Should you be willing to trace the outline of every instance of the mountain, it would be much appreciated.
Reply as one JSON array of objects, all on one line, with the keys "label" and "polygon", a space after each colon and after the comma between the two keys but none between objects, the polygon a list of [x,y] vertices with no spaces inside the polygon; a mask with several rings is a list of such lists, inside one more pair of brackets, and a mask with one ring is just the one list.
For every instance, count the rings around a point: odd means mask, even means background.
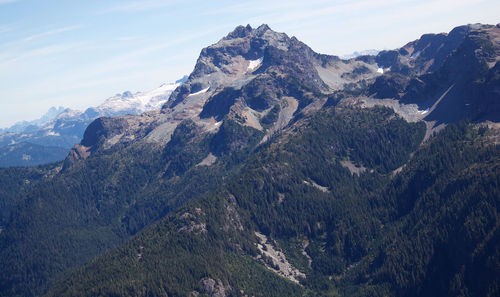
[{"label": "mountain", "polygon": [[183,82],[185,78],[179,80],[173,84],[164,84],[152,91],[132,93],[128,91],[109,98],[99,106],[87,108],[84,112],[75,110],[52,107],[42,118],[30,122],[24,121],[0,131],[0,150],[3,154],[0,158],[0,167],[17,166],[31,166],[63,160],[72,146],[80,141],[86,128],[94,119],[104,116],[115,116],[127,114],[137,115],[150,110],[159,109],[168,99],[173,90]]},{"label": "mountain", "polygon": [[73,146],[64,162],[33,168],[0,169],[0,185],[8,189],[0,195],[2,203],[0,242],[0,296],[459,296],[498,296],[499,292],[499,230],[500,165],[498,112],[499,93],[500,25],[475,25],[461,26],[445,34],[427,34],[401,48],[346,60],[317,53],[294,37],[273,31],[266,24],[259,27],[240,26],[216,43],[203,49],[189,78],[175,89],[161,109],[138,114],[99,118],[89,124],[80,143]]},{"label": "mountain", "polygon": [[43,116],[38,119],[30,121],[24,121],[18,122],[11,126],[3,129],[0,129],[0,133],[17,133],[25,131],[29,131],[37,128],[47,123],[52,120],[57,116],[64,111],[64,107],[61,106],[57,108],[52,106]]},{"label": "mountain", "polygon": [[341,59],[346,60],[347,60],[359,57],[360,56],[375,56],[382,51],[374,49],[368,49],[370,50],[354,51],[353,53],[344,55],[341,56]]}]

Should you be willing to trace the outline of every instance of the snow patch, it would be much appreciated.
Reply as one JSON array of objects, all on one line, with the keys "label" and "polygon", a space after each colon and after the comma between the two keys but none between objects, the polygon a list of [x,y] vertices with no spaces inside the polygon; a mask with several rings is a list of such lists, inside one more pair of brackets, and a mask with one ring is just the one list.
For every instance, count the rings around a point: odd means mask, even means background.
[{"label": "snow patch", "polygon": [[162,105],[167,102],[171,94],[181,83],[175,83],[173,84],[163,84],[159,87],[150,91],[144,92],[137,92],[133,94],[127,91],[122,94],[118,94],[107,99],[104,103],[97,107],[98,112],[106,114],[107,113],[112,114],[120,112],[135,112],[139,113],[147,111],[161,108]]},{"label": "snow patch", "polygon": [[[67,108],[54,119],[54,120],[65,119],[71,118],[78,117],[82,114],[82,112],[77,110],[74,110]],[[51,124],[52,126],[53,128],[53,124]],[[49,125],[48,127],[50,127]]]},{"label": "snow patch", "polygon": [[187,96],[189,97],[199,95],[205,93],[209,90],[210,87],[208,87],[204,89],[197,92],[193,93]]},{"label": "snow patch", "polygon": [[417,110],[418,113],[424,115],[422,114],[427,114],[429,112],[429,108],[428,108],[424,110]]},{"label": "snow patch", "polygon": [[409,57],[414,58],[415,58],[419,56],[421,52],[422,51],[419,51],[415,52]]},{"label": "snow patch", "polygon": [[260,58],[256,60],[249,60],[248,71],[253,71],[260,67],[261,66],[263,61],[263,57]]},{"label": "snow patch", "polygon": [[55,132],[51,130],[49,132],[48,130],[45,134],[45,136],[62,136],[57,132]]},{"label": "snow patch", "polygon": [[378,68],[377,71],[377,73],[383,74],[384,73],[384,69],[382,68]]}]

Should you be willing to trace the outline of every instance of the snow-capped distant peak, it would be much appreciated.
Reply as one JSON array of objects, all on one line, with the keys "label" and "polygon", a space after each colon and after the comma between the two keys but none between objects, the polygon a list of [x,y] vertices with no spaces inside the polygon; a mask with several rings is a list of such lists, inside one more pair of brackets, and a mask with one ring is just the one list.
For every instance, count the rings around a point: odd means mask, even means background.
[{"label": "snow-capped distant peak", "polygon": [[[55,120],[62,119],[70,118],[80,116],[82,112],[78,110],[74,110],[69,108],[67,108],[56,117],[54,118]],[[51,124],[51,123],[49,123],[47,124]],[[53,125],[53,122],[52,124]]]},{"label": "snow-capped distant peak", "polygon": [[64,107],[60,106],[58,107],[52,107],[43,115],[39,118],[34,120],[28,121],[23,121],[17,122],[13,125],[4,129],[0,129],[0,133],[6,132],[10,132],[17,133],[22,132],[31,126],[36,126],[40,127],[51,121],[58,116],[64,111]]},{"label": "snow-capped distant peak", "polygon": [[175,83],[166,83],[157,88],[150,91],[132,93],[128,91],[109,98],[102,104],[96,108],[100,113],[107,114],[132,113],[140,113],[151,110],[161,108],[161,106],[167,102],[171,94],[182,82],[177,82]]},{"label": "snow-capped distant peak", "polygon": [[346,60],[347,60],[361,56],[376,56],[380,51],[381,50],[371,49],[367,49],[369,50],[355,51],[353,53],[340,56],[341,59]]}]

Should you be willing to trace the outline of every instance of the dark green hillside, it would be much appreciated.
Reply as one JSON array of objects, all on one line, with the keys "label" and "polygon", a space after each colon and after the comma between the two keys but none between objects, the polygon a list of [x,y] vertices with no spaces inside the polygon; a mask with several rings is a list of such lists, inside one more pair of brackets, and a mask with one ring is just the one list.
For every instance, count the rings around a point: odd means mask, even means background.
[{"label": "dark green hillside", "polygon": [[[328,276],[341,273],[349,265],[367,255],[370,243],[379,233],[380,221],[370,209],[368,193],[390,182],[391,172],[408,160],[409,154],[417,148],[423,136],[424,128],[422,124],[408,124],[386,108],[364,109],[332,109],[319,113],[309,121],[305,121],[297,130],[288,132],[250,156],[246,166],[220,189],[138,235],[124,247],[102,256],[56,285],[49,295],[57,296],[72,295],[76,292],[88,292],[82,296],[100,295],[109,296],[117,295],[144,296],[165,293],[169,296],[184,296],[193,291],[204,292],[200,285],[205,277],[222,281],[227,291],[236,296],[243,296],[240,290],[255,296],[278,296],[289,295],[294,291],[312,294],[336,291],[334,282],[328,280]],[[311,244],[307,251],[312,259],[312,266],[302,265],[307,277],[300,288],[284,278],[273,276],[254,258],[258,253],[254,229],[283,244],[282,249],[293,264],[301,262],[302,255],[290,244],[298,238],[308,238]],[[350,158],[360,166],[364,164],[373,166],[373,171],[354,176],[338,162]],[[352,155],[352,149],[367,141],[373,141],[371,153],[366,152]],[[328,189],[324,192],[316,187],[320,185]],[[415,135],[409,141],[404,135]]]},{"label": "dark green hillside", "polygon": [[34,166],[42,164],[46,164],[59,161],[67,155],[68,149],[64,147],[52,146],[22,142],[16,144],[4,146],[0,146],[0,167],[7,167]]},{"label": "dark green hillside", "polygon": [[0,226],[4,225],[8,219],[9,215],[16,203],[20,200],[22,196],[45,177],[48,177],[52,175],[57,171],[54,169],[55,165],[47,165],[42,167],[32,168],[25,168],[21,167],[17,168],[0,168]]},{"label": "dark green hillside", "polygon": [[[228,193],[219,193],[201,200],[190,207],[179,210],[178,214],[170,216],[136,237],[121,247],[94,260],[85,267],[74,272],[75,278],[67,279],[57,285],[48,295],[53,296],[186,296],[195,291],[204,293],[203,280],[212,279],[221,284],[221,289],[241,295],[240,290],[247,294],[257,296],[301,296],[302,289],[291,282],[285,281],[259,264],[244,253],[238,243],[244,235],[237,231],[227,216],[228,202],[223,197]],[[234,240],[226,241],[228,234],[233,234]]]},{"label": "dark green hillside", "polygon": [[371,273],[370,281],[373,285],[367,292],[381,291],[382,288],[388,288],[396,296],[496,296],[500,293],[498,285],[500,280],[499,256],[500,164],[500,151],[498,146],[491,143],[491,131],[474,128],[468,124],[451,125],[435,139],[416,154],[414,159],[408,165],[386,189],[377,195],[380,201],[379,207],[389,210],[388,205],[395,206],[390,216],[393,223],[387,225],[373,253],[350,277],[357,279]]},{"label": "dark green hillside", "polygon": [[[159,219],[186,202],[210,189],[215,189],[225,171],[224,167],[214,172],[205,166],[195,166],[206,154],[210,139],[194,139],[190,133],[192,126],[187,123],[180,126],[167,147],[163,150],[152,148],[134,146],[97,153],[94,157],[77,163],[71,168],[49,180],[32,187],[23,194],[16,206],[16,212],[11,221],[6,223],[0,236],[0,260],[5,268],[0,271],[0,296],[20,295],[24,296],[37,295],[47,287],[48,283],[67,269],[81,264],[104,251],[121,243],[147,225]],[[5,193],[6,197],[15,197],[16,188]],[[7,212],[10,208],[4,207],[3,211]],[[1,203],[11,203],[6,199]],[[10,182],[7,178],[2,181]]]},{"label": "dark green hillside", "polygon": [[[452,125],[419,151],[396,178],[374,172],[362,174],[359,178],[335,165],[335,157],[341,156],[343,142],[338,140],[338,133],[332,133],[320,138],[312,127],[331,124],[341,120],[355,132],[360,114],[346,110],[332,115],[331,111],[317,117],[296,137],[282,145],[286,150],[276,149],[281,145],[270,145],[254,156],[244,170],[225,186],[226,190],[216,192],[169,217],[136,237],[124,246],[100,257],[55,285],[48,296],[185,296],[194,291],[204,293],[203,279],[220,280],[229,296],[278,296],[300,294],[310,296],[494,296],[498,294],[498,237],[499,157],[498,147],[490,143],[491,130],[478,130],[467,124]],[[284,278],[272,276],[254,258],[258,253],[253,230],[258,230],[276,240],[289,261],[307,275],[298,287]],[[314,181],[332,190],[326,193],[303,183],[304,178],[314,182],[313,172],[299,169],[305,162],[328,178]],[[414,127],[394,119],[389,135],[398,136],[395,130],[406,133],[419,131],[418,125]],[[387,119],[387,110],[377,109],[360,113],[374,121]],[[318,143],[337,144],[338,149],[329,153],[305,149]],[[382,137],[389,134],[377,130],[371,133],[343,134],[357,136],[360,141],[374,133]],[[310,242],[305,251],[312,261],[310,267],[301,251],[305,240]],[[402,145],[399,154],[409,153],[411,147]],[[382,144],[375,152],[383,154]]]}]

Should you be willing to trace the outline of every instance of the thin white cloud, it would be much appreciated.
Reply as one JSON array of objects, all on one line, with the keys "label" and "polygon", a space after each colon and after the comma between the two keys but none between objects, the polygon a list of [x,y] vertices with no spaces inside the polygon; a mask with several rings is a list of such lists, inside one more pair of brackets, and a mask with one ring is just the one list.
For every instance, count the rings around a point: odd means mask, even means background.
[{"label": "thin white cloud", "polygon": [[286,13],[277,12],[271,9],[267,15],[260,15],[250,19],[252,23],[264,22],[271,19],[273,24],[296,22],[300,20],[305,20],[323,17],[336,17],[343,14],[355,14],[364,11],[369,11],[375,9],[380,9],[384,7],[393,7],[398,5],[407,4],[413,0],[396,0],[376,1],[366,0],[364,1],[350,1],[317,8],[313,6],[305,7],[301,7],[301,9],[289,11]]},{"label": "thin white cloud", "polygon": [[203,15],[224,15],[239,14],[242,12],[275,12],[284,13],[292,9],[308,10],[314,7],[318,7],[326,3],[331,5],[331,1],[320,0],[300,1],[291,1],[271,2],[267,0],[261,0],[257,1],[250,1],[240,2],[236,4],[205,11],[200,14]]},{"label": "thin white cloud", "polygon": [[0,28],[0,34],[9,32],[13,30],[12,27],[13,26],[7,25],[1,25]]},{"label": "thin white cloud", "polygon": [[[66,32],[75,30],[84,27],[80,25],[76,25],[74,26],[69,26],[58,28],[35,34],[19,39],[7,41],[7,42],[0,43],[0,61],[7,56],[20,56],[24,52],[28,50],[27,45],[31,42],[38,39],[42,39],[49,36],[59,34]],[[0,26],[0,33],[4,32],[8,32],[13,30],[11,26]]]},{"label": "thin white cloud", "polygon": [[32,41],[32,40],[57,34],[75,30],[83,27],[81,25],[77,25],[75,26],[68,26],[55,29],[40,33],[29,36],[23,39],[23,41]]},{"label": "thin white cloud", "polygon": [[155,52],[186,43],[210,34],[219,29],[217,26],[203,31],[193,32],[195,33],[181,35],[181,37],[162,42],[144,41],[146,43],[153,44],[148,46],[122,54],[114,57],[105,61],[97,62],[80,69],[81,74],[87,75],[87,77],[79,79],[89,79],[97,75],[103,74],[107,74],[138,66],[140,58]]},{"label": "thin white cloud", "polygon": [[75,43],[68,43],[56,44],[23,51],[19,52],[11,53],[13,52],[5,53],[0,54],[0,71],[2,68],[6,68],[6,70],[15,63],[29,58],[35,58],[43,56],[48,56],[72,50],[80,47],[84,44],[79,42]]},{"label": "thin white cloud", "polygon": [[141,39],[137,36],[122,36],[120,37],[116,37],[115,40],[121,42],[135,41]]},{"label": "thin white cloud", "polygon": [[[38,81],[30,85],[30,88],[24,88],[16,90],[16,94],[27,98],[34,96],[34,93],[46,93],[47,86],[51,86],[52,92],[58,93],[106,85],[112,85],[125,79],[132,77],[140,78],[151,77],[151,73],[160,69],[165,73],[172,69],[166,69],[161,66],[170,62],[180,60],[186,56],[186,52],[168,57],[156,62],[158,69],[153,69],[149,63],[144,63],[141,58],[155,52],[186,43],[211,33],[218,28],[183,35],[179,38],[161,42],[116,56],[110,59],[103,61],[96,61],[78,68],[79,69],[71,69],[71,73],[66,77],[60,74],[54,77],[50,77]],[[27,53],[15,60],[10,60],[2,63],[0,59],[0,73],[5,70],[7,74],[8,69],[13,68],[14,63],[21,59],[32,57],[39,55],[48,54],[71,50],[77,47],[82,48],[82,44],[76,44],[72,45],[68,44],[66,48],[65,46],[43,48]],[[93,46],[85,46],[90,49]],[[100,45],[93,48],[98,49]]]},{"label": "thin white cloud", "polygon": [[168,7],[179,2],[175,0],[166,1],[156,0],[144,0],[142,1],[132,1],[112,7],[103,10],[99,12],[101,14],[121,12],[131,12],[146,11],[155,9]]},{"label": "thin white cloud", "polygon": [[0,0],[0,5],[2,4],[6,4],[16,2],[19,0]]}]

